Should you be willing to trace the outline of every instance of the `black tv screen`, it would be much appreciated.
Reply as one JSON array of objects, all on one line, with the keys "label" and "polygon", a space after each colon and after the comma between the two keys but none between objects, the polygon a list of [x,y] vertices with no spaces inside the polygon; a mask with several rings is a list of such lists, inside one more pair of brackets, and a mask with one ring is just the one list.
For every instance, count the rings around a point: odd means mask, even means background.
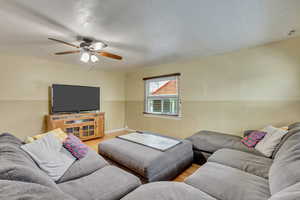
[{"label": "black tv screen", "polygon": [[52,87],[52,113],[58,113],[67,112],[65,113],[74,112],[89,111],[100,110],[100,88],[98,87],[77,86],[71,85],[67,85],[53,84]]}]

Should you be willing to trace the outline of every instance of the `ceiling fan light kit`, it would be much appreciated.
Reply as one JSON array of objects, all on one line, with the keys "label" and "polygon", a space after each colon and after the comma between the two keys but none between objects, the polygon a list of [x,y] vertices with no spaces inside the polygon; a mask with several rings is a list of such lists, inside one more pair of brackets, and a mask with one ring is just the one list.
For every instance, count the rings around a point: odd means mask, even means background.
[{"label": "ceiling fan light kit", "polygon": [[101,41],[94,41],[93,39],[87,38],[83,38],[79,46],[60,40],[52,38],[47,38],[50,40],[79,49],[79,50],[72,51],[68,51],[55,53],[55,55],[64,55],[68,54],[81,53],[80,60],[85,63],[87,63],[90,61],[94,63],[98,62],[99,60],[98,56],[102,56],[107,57],[113,59],[121,60],[122,58],[121,56],[117,55],[104,51],[102,50],[108,46],[108,45]]},{"label": "ceiling fan light kit", "polygon": [[90,58],[93,63],[99,62],[97,61],[99,60],[98,57],[95,55],[91,55]]},{"label": "ceiling fan light kit", "polygon": [[85,63],[88,63],[90,59],[90,54],[88,52],[84,51],[81,56],[80,60]]},{"label": "ceiling fan light kit", "polygon": [[90,61],[94,63],[98,62],[99,60],[99,58],[94,54],[92,54],[88,51],[84,50],[81,55],[80,60],[85,63],[88,63]]},{"label": "ceiling fan light kit", "polygon": [[97,51],[104,49],[104,48],[108,46],[102,42],[96,42],[98,43],[94,43],[93,46],[94,50]]}]

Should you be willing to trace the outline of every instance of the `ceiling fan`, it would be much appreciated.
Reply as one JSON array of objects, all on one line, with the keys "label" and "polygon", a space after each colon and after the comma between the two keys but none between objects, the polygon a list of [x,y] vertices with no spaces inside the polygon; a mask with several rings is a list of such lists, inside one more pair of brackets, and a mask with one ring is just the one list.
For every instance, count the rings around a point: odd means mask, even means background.
[{"label": "ceiling fan", "polygon": [[102,56],[107,57],[113,59],[121,60],[122,58],[121,56],[117,55],[104,51],[102,50],[108,46],[108,45],[101,41],[96,41],[92,39],[88,38],[82,38],[82,41],[81,41],[79,46],[60,40],[52,38],[47,38],[50,40],[64,44],[75,48],[79,50],[77,50],[60,52],[55,53],[55,55],[63,55],[70,54],[81,53],[80,61],[87,63],[90,61],[94,63],[98,61],[98,56]]}]

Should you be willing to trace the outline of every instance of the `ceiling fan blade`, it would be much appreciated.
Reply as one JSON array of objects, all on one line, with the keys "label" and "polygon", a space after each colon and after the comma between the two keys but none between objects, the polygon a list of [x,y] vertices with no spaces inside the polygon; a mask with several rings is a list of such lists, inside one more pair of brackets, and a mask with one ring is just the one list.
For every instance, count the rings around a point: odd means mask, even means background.
[{"label": "ceiling fan blade", "polygon": [[69,54],[80,53],[80,50],[74,50],[76,51],[72,51],[58,52],[54,54],[56,55],[62,55]]},{"label": "ceiling fan blade", "polygon": [[113,59],[122,60],[122,57],[118,55],[113,54],[108,52],[100,51],[102,52],[97,52],[99,55],[111,58]]},{"label": "ceiling fan blade", "polygon": [[60,40],[52,38],[47,38],[50,40],[64,44],[70,46],[77,48],[81,48],[78,46],[73,44]]}]

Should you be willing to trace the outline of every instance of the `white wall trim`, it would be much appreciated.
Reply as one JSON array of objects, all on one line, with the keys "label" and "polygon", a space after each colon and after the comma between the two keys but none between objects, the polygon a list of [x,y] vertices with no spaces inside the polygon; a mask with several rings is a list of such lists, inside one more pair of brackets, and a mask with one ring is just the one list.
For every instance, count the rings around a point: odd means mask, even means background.
[{"label": "white wall trim", "polygon": [[116,132],[125,131],[137,131],[132,129],[126,128],[119,128],[121,129],[117,129],[109,130],[105,131],[105,134],[111,134]]},{"label": "white wall trim", "polygon": [[182,115],[181,114],[178,116],[169,116],[156,114],[146,113],[148,114],[143,114],[144,117],[151,117],[158,118],[169,119],[176,120],[180,120],[182,119]]},{"label": "white wall trim", "polygon": [[132,129],[128,128],[126,128],[126,130],[132,132],[136,132],[137,130]]},{"label": "white wall trim", "polygon": [[110,134],[121,131],[125,131],[127,129],[125,128],[119,128],[121,129],[117,129],[109,130],[105,131],[105,134]]}]

